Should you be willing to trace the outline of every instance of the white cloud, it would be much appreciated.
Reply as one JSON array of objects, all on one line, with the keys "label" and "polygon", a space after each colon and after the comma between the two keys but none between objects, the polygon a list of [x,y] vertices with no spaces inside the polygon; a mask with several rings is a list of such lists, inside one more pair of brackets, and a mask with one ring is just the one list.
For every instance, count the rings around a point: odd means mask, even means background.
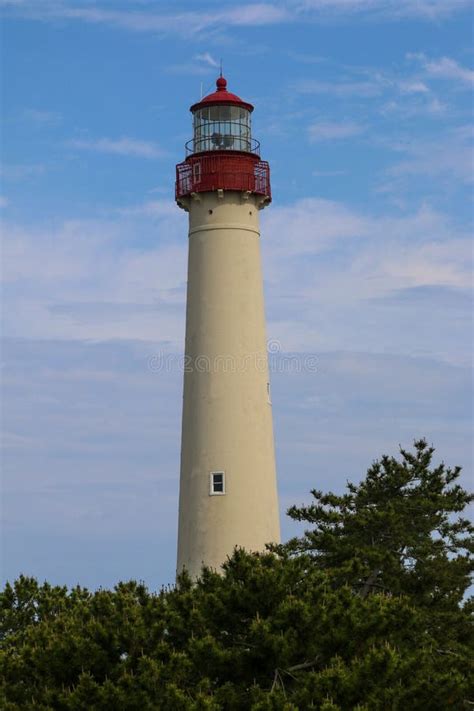
[{"label": "white cloud", "polygon": [[314,177],[336,177],[347,174],[347,171],[341,170],[315,170],[311,172]]},{"label": "white cloud", "polygon": [[69,141],[68,145],[73,148],[96,152],[151,159],[156,158],[161,158],[166,153],[155,143],[136,139],[128,137],[122,137],[118,139],[103,138],[95,139],[74,139]]},{"label": "white cloud", "polygon": [[453,79],[470,85],[474,84],[474,71],[461,66],[453,59],[446,57],[442,57],[440,60],[428,61],[424,64],[426,72],[433,77],[441,79]]},{"label": "white cloud", "polygon": [[444,56],[438,59],[430,59],[423,53],[407,53],[407,59],[420,63],[427,77],[434,79],[449,80],[470,86],[474,85],[474,70],[461,66],[455,59]]},{"label": "white cloud", "polygon": [[175,74],[206,76],[210,74],[214,70],[218,69],[220,65],[212,56],[209,52],[194,55],[192,61],[181,62],[170,65],[165,69],[168,73]]},{"label": "white cloud", "polygon": [[345,122],[341,123],[329,122],[317,122],[311,125],[310,125],[308,129],[310,141],[314,142],[330,140],[336,140],[349,138],[360,134],[364,131],[364,127],[353,122]]},{"label": "white cloud", "polygon": [[327,61],[327,57],[317,55],[301,53],[301,52],[288,51],[287,54],[291,59],[297,62],[310,65],[315,64],[319,64]]},{"label": "white cloud", "polygon": [[218,13],[218,22],[222,21],[231,25],[249,26],[279,23],[283,21],[291,21],[292,15],[282,6],[278,6],[273,4],[259,3],[248,5],[244,5],[231,10],[228,10]]},{"label": "white cloud", "polygon": [[282,7],[267,3],[258,3],[232,8],[217,10],[211,8],[201,11],[187,11],[171,14],[152,11],[118,10],[99,7],[73,7],[47,1],[40,6],[31,0],[20,5],[18,9],[25,17],[45,21],[59,19],[105,25],[137,32],[169,33],[185,36],[193,35],[208,30],[230,26],[257,26],[277,23],[291,19],[291,15]]},{"label": "white cloud", "polygon": [[[186,230],[184,214],[172,203],[167,201],[155,201],[131,208],[119,210],[107,220],[71,220],[32,230],[5,223],[2,268],[4,300],[17,310],[17,317],[9,316],[5,307],[5,329],[11,336],[30,332],[34,338],[57,338],[66,340],[124,338],[143,340],[171,340],[177,343],[181,338],[182,318],[175,311],[175,305],[184,301],[184,287],[186,276]],[[134,245],[136,234],[148,235],[157,248],[137,249]]]},{"label": "white cloud", "polygon": [[[298,93],[307,94],[325,94],[343,99],[354,97],[372,99],[389,92],[397,92],[403,95],[418,94],[427,94],[431,91],[426,84],[417,78],[402,78],[382,72],[377,69],[367,69],[353,66],[348,68],[354,75],[354,79],[350,81],[323,81],[311,79],[304,79],[294,82],[293,87]],[[366,75],[366,79],[361,81],[360,74]]]},{"label": "white cloud", "polygon": [[298,7],[324,16],[357,15],[365,15],[369,18],[382,19],[418,18],[429,20],[434,20],[452,15],[457,11],[470,7],[470,0],[297,0]]},{"label": "white cloud", "polygon": [[219,64],[216,59],[215,60],[209,52],[204,52],[206,53],[198,54],[194,57],[198,61],[200,61],[214,68],[218,68]]},{"label": "white cloud", "polygon": [[306,259],[311,255],[315,256],[331,250],[335,244],[369,235],[369,223],[365,217],[352,211],[341,203],[317,198],[305,198],[286,206],[272,206],[270,210],[263,213],[263,235],[268,234],[271,243],[268,247],[268,257],[277,270],[284,269],[288,258],[299,257]]},{"label": "white cloud", "polygon": [[398,86],[401,92],[401,93],[412,94],[423,93],[421,94],[429,93],[429,89],[424,82],[417,80],[401,80],[398,82]]},{"label": "white cloud", "polygon": [[[362,214],[336,202],[312,198],[284,207],[273,207],[263,218],[264,269],[267,280],[267,304],[270,336],[281,340],[287,350],[319,351],[341,349],[417,354],[421,352],[454,362],[469,360],[470,345],[465,334],[470,329],[462,319],[454,320],[438,307],[427,310],[427,324],[436,316],[436,327],[416,328],[421,311],[409,296],[396,310],[387,311],[386,303],[394,293],[404,293],[408,290],[430,288],[434,294],[439,290],[467,290],[470,285],[470,236],[456,228],[443,214],[426,207],[414,213],[397,217]],[[465,310],[463,318],[468,319],[470,312]]]},{"label": "white cloud", "polygon": [[[465,358],[465,346],[460,346],[459,319],[444,323],[437,305],[438,325],[428,336],[414,327],[418,309],[413,307],[411,296],[389,313],[383,303],[397,293],[422,288],[460,291],[468,288],[471,276],[469,268],[470,240],[443,215],[427,207],[406,216],[394,217],[365,214],[333,201],[310,198],[285,206],[273,206],[261,215],[270,336],[280,340],[285,350],[318,350],[345,349],[407,353],[429,350],[441,358],[454,361]],[[33,230],[6,224],[3,254],[5,334],[37,339],[84,340],[133,339],[143,341],[163,340],[179,351],[184,335],[186,260],[186,215],[171,202],[159,200],[122,208],[106,220],[70,221]],[[141,234],[143,247],[137,249],[135,235]],[[367,319],[373,324],[367,331]]]},{"label": "white cloud", "polygon": [[435,139],[426,139],[421,138],[415,141],[410,138],[392,146],[393,149],[406,154],[406,158],[400,161],[388,169],[387,174],[393,177],[424,175],[434,177],[448,178],[464,183],[470,183],[474,180],[472,139],[474,134],[472,126],[465,126],[448,132]]},{"label": "white cloud", "polygon": [[87,7],[65,5],[51,0],[45,0],[41,5],[35,0],[0,0],[0,5],[27,18],[45,21],[59,19],[105,25],[137,32],[169,33],[187,36],[228,27],[247,27],[299,22],[360,16],[375,19],[397,20],[401,18],[415,18],[434,20],[449,16],[469,6],[471,0],[288,0],[277,3],[262,2],[221,9],[209,5],[199,11],[187,11],[172,13],[138,10],[123,10],[97,6]]},{"label": "white cloud", "polygon": [[22,116],[25,120],[42,125],[49,125],[51,126],[56,125],[62,121],[62,115],[57,112],[44,110],[30,109],[32,108],[23,110]]},{"label": "white cloud", "polygon": [[209,76],[210,72],[210,67],[207,65],[201,64],[194,62],[182,63],[178,63],[170,65],[164,69],[169,74],[177,75],[192,76],[200,76],[202,77]]},{"label": "white cloud", "polygon": [[299,93],[306,94],[326,94],[338,97],[345,98],[353,96],[359,97],[370,98],[375,97],[381,94],[383,90],[381,84],[375,81],[359,81],[337,82],[328,82],[310,79],[305,79],[294,82],[293,89]]},{"label": "white cloud", "polygon": [[[153,200],[138,205],[120,208],[116,211],[121,215],[145,217],[166,218],[174,219],[176,216],[176,204],[163,200]],[[151,192],[157,191],[162,192],[161,189],[155,189]],[[165,191],[169,194],[169,189]]]},{"label": "white cloud", "polygon": [[[461,79],[468,83],[474,73],[461,67],[451,60],[445,58],[438,63],[429,62],[424,54],[416,53],[407,53],[405,58],[422,65],[417,71],[402,69],[392,69],[352,65],[333,65],[331,71],[335,76],[333,81],[310,77],[294,80],[291,84],[291,89],[298,94],[309,95],[325,95],[346,103],[352,99],[367,100],[368,105],[375,106],[377,111],[383,115],[398,113],[400,117],[409,117],[418,115],[439,116],[451,107],[437,96],[429,81],[437,77],[452,75],[457,81]],[[360,107],[354,104],[355,109],[359,111]]]},{"label": "white cloud", "polygon": [[0,177],[4,180],[19,181],[43,174],[46,170],[46,166],[39,164],[2,164],[0,167]]},{"label": "white cloud", "polygon": [[397,115],[399,118],[406,119],[419,116],[426,116],[434,118],[442,117],[448,110],[447,104],[442,102],[430,93],[428,94],[418,94],[410,96],[409,100],[405,99],[401,100],[392,98],[379,107],[379,113],[383,116]]}]

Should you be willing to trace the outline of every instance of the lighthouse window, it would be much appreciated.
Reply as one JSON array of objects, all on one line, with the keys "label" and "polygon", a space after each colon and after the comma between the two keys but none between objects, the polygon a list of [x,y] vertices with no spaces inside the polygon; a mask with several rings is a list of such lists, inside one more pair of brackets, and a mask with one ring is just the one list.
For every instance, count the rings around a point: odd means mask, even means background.
[{"label": "lighthouse window", "polygon": [[193,164],[193,178],[195,183],[196,183],[200,182],[201,178],[201,164],[202,163],[198,162]]},{"label": "lighthouse window", "polygon": [[217,150],[236,150],[249,151],[251,147],[251,118],[249,110],[236,106],[211,106],[197,110],[194,114],[194,152]]},{"label": "lighthouse window", "polygon": [[221,495],[225,494],[225,476],[224,472],[211,472],[210,477],[210,495]]}]

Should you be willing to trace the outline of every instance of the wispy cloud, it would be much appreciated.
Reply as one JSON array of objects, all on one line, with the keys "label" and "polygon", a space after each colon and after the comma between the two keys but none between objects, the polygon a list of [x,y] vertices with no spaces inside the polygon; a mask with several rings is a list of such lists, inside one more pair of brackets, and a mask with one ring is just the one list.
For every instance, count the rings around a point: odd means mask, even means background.
[{"label": "wispy cloud", "polygon": [[470,7],[470,0],[298,0],[298,7],[302,10],[311,11],[322,16],[331,16],[335,17],[355,15],[378,19],[418,18],[428,20],[434,20],[452,15],[458,11]]},{"label": "wispy cloud", "polygon": [[[349,80],[329,82],[312,79],[302,79],[294,82],[293,87],[298,93],[307,94],[325,94],[338,98],[344,99],[352,97],[372,99],[387,93],[396,93],[400,95],[426,95],[430,93],[430,89],[425,82],[416,77],[405,77],[382,72],[377,69],[359,68],[355,66],[347,68],[355,77]],[[366,79],[360,80],[360,74],[365,75]]]},{"label": "wispy cloud", "polygon": [[[186,264],[186,244],[181,238],[186,232],[185,217],[170,200],[153,202],[117,210],[108,218],[97,220],[72,220],[40,227],[25,228],[10,223],[4,225],[4,240],[2,277],[6,302],[18,306],[17,334],[29,332],[33,337],[50,337],[64,340],[94,338],[101,340],[117,337],[156,340],[152,329],[157,326],[162,339],[178,343],[181,338],[183,310],[176,313],[176,304],[184,304]],[[137,249],[132,243],[137,234],[150,236],[149,247]],[[38,273],[37,266],[42,251],[47,256],[42,269]],[[13,321],[8,316],[4,327],[12,334]]]},{"label": "wispy cloud", "polygon": [[219,64],[217,60],[212,57],[212,55],[208,52],[206,52],[201,54],[197,54],[195,57],[196,60],[202,62],[207,65],[214,68],[218,68]]},{"label": "wispy cloud", "polygon": [[362,133],[365,129],[365,127],[353,122],[344,122],[340,123],[334,122],[317,122],[309,126],[308,130],[310,141],[314,142],[330,140],[337,140],[349,138]]},{"label": "wispy cloud", "polygon": [[137,32],[149,32],[187,36],[208,30],[230,26],[257,26],[277,23],[291,19],[291,15],[284,7],[266,3],[258,3],[218,10],[210,8],[209,10],[173,13],[160,13],[155,11],[117,10],[98,6],[92,7],[71,6],[47,0],[40,6],[35,2],[28,1],[14,4],[19,13],[28,18],[45,21],[59,19],[105,25]]},{"label": "wispy cloud", "polygon": [[441,101],[436,97],[431,94],[421,94],[414,97],[409,101],[405,100],[391,99],[384,103],[379,109],[379,113],[383,116],[396,116],[402,119],[406,119],[419,116],[440,117],[448,110],[447,104]]},{"label": "wispy cloud", "polygon": [[[288,269],[299,268],[302,260],[307,260],[309,255],[331,255],[332,259],[320,265],[320,270],[330,270],[324,279],[333,280],[337,272],[341,285],[346,279],[348,285],[354,275],[358,272],[358,282],[351,283],[354,290],[350,300],[356,296],[366,298],[389,293],[394,289],[431,285],[463,288],[470,286],[469,260],[470,248],[468,234],[455,229],[447,217],[428,206],[423,206],[416,212],[398,217],[386,216],[377,217],[352,210],[338,202],[316,198],[307,198],[290,206],[274,209],[265,216],[265,229],[272,234],[272,242],[266,251],[278,281],[283,271],[288,275]],[[321,291],[320,298],[338,299],[342,304],[349,296],[341,292],[338,297],[334,292],[341,287],[334,285],[329,292]],[[335,258],[336,253],[342,255],[341,246],[346,261],[344,265]],[[291,233],[294,237],[290,244],[284,237]],[[351,252],[350,243],[357,243],[357,250]],[[301,281],[292,288],[299,290],[303,285]],[[381,233],[385,238],[380,241]]]},{"label": "wispy cloud", "polygon": [[[467,307],[457,323],[437,309],[437,322],[444,335],[427,328],[420,329],[419,313],[410,296],[395,312],[388,312],[384,304],[396,292],[430,287],[432,295],[439,290],[469,290],[471,282],[470,266],[471,250],[469,234],[459,229],[443,214],[427,206],[400,216],[377,216],[348,208],[343,203],[314,198],[274,209],[263,216],[263,234],[271,234],[271,240],[263,242],[265,273],[267,279],[269,334],[277,333],[290,350],[345,348],[360,350],[384,350],[403,353],[430,352],[452,362],[469,361],[470,340],[462,335],[462,330],[467,327],[470,313]],[[451,345],[444,341],[445,336],[451,338]],[[426,315],[432,318],[427,305]]]},{"label": "wispy cloud", "polygon": [[424,53],[407,53],[407,59],[417,61],[420,63],[424,72],[429,78],[452,81],[469,86],[474,85],[474,70],[461,66],[455,59],[444,56],[438,59],[429,59]]},{"label": "wispy cloud", "polygon": [[392,148],[400,153],[404,153],[406,157],[388,169],[387,173],[394,177],[423,175],[459,181],[463,183],[471,183],[474,179],[474,173],[472,159],[472,140],[474,136],[474,129],[470,126],[464,126],[444,133],[441,139],[433,139],[421,138],[416,141],[409,139],[394,144]]},{"label": "wispy cloud", "polygon": [[6,208],[9,204],[9,200],[4,196],[0,195],[0,208]]},{"label": "wispy cloud", "polygon": [[425,69],[430,76],[441,79],[454,80],[471,85],[474,84],[474,71],[470,69],[463,67],[454,60],[447,57],[442,57],[441,59],[433,61],[426,62]]},{"label": "wispy cloud", "polygon": [[355,98],[372,99],[396,94],[400,97],[425,97],[427,102],[434,94],[431,84],[434,80],[446,80],[470,86],[474,83],[474,71],[461,65],[452,58],[429,59],[424,53],[410,52],[405,55],[407,60],[418,66],[388,68],[352,65],[328,65],[334,76],[334,80],[328,80],[326,72],[314,72],[312,77],[298,79],[292,82],[292,89],[298,93],[305,94],[325,95],[341,99]]},{"label": "wispy cloud", "polygon": [[[427,207],[401,217],[378,216],[349,208],[341,202],[309,198],[272,209],[263,215],[262,232],[272,237],[263,243],[265,275],[269,292],[269,320],[271,333],[276,330],[288,350],[344,348],[349,340],[356,350],[378,350],[382,332],[397,352],[411,353],[413,347],[422,347],[427,335],[423,332],[403,338],[404,323],[412,312],[410,299],[405,301],[389,330],[381,302],[397,290],[424,287],[462,289],[469,287],[470,237],[453,225],[446,216]],[[186,265],[186,217],[172,202],[159,200],[120,209],[108,219],[70,221],[37,229],[5,225],[4,274],[7,301],[5,333],[29,338],[90,339],[132,338],[142,340],[161,339],[180,349],[183,335]],[[454,359],[459,345],[450,338],[439,339],[439,331],[431,336],[438,348]],[[367,300],[379,299],[372,329],[367,332]],[[130,247],[137,235],[163,235],[160,242],[150,238],[140,249]]]},{"label": "wispy cloud", "polygon": [[60,19],[106,25],[136,32],[149,32],[187,36],[194,35],[200,32],[228,27],[245,27],[270,25],[284,22],[289,23],[364,16],[369,19],[396,20],[403,18],[417,18],[430,21],[449,16],[470,6],[470,0],[283,0],[279,3],[263,2],[219,9],[209,6],[202,10],[171,13],[130,9],[110,9],[99,5],[86,7],[68,4],[54,0],[45,0],[41,4],[36,0],[0,0],[0,6],[25,17],[44,21]]},{"label": "wispy cloud", "polygon": [[217,14],[217,22],[222,21],[230,25],[243,26],[255,26],[279,23],[285,21],[291,21],[292,17],[291,13],[282,5],[259,3],[255,3],[227,10]]},{"label": "wispy cloud", "polygon": [[[449,104],[438,97],[428,81],[433,77],[423,70],[409,71],[402,69],[393,69],[352,65],[330,66],[331,71],[335,78],[331,81],[314,78],[300,79],[292,82],[291,89],[298,94],[309,95],[324,95],[343,104],[346,114],[348,109],[348,102],[353,101],[355,112],[360,113],[360,101],[364,100],[369,110],[385,117],[396,115],[400,118],[408,118],[416,116],[429,116],[437,119],[450,108]],[[418,58],[423,55],[406,55],[409,59]]]},{"label": "wispy cloud", "polygon": [[398,83],[398,87],[401,93],[406,94],[424,94],[429,93],[430,90],[424,82],[417,80],[400,80]]},{"label": "wispy cloud", "polygon": [[315,177],[336,177],[347,174],[347,171],[341,170],[316,170],[311,173]]},{"label": "wispy cloud", "polygon": [[302,79],[293,83],[293,88],[298,92],[304,94],[326,94],[338,97],[345,98],[353,96],[360,97],[374,97],[381,94],[383,90],[379,82],[371,81],[355,81],[331,82],[308,79]]},{"label": "wispy cloud", "polygon": [[27,121],[42,125],[46,125],[51,126],[59,124],[62,120],[62,115],[58,112],[45,110],[41,110],[29,108],[24,110],[22,114],[22,118]]},{"label": "wispy cloud", "polygon": [[[175,204],[164,200],[151,200],[137,205],[119,208],[117,212],[121,215],[142,217],[161,218],[168,218],[173,219],[176,215],[176,208]],[[169,189],[165,192],[169,193]]]},{"label": "wispy cloud", "polygon": [[122,137],[118,139],[103,138],[93,139],[72,139],[66,144],[75,149],[126,156],[151,159],[164,157],[165,153],[156,143],[136,139],[128,137]]},{"label": "wispy cloud", "polygon": [[0,178],[3,180],[19,181],[43,174],[46,170],[46,166],[41,164],[2,164],[0,167]]},{"label": "wispy cloud", "polygon": [[191,61],[189,62],[181,62],[168,65],[164,70],[167,74],[176,75],[208,77],[211,75],[211,69],[209,65]]},{"label": "wispy cloud", "polygon": [[195,75],[202,76],[209,75],[211,71],[218,68],[219,64],[209,52],[206,52],[201,54],[196,54],[191,61],[185,61],[169,65],[166,69],[167,72],[173,74]]},{"label": "wispy cloud", "polygon": [[299,52],[289,51],[287,54],[289,58],[297,62],[310,65],[317,64],[327,61],[327,58],[323,56],[303,53]]}]

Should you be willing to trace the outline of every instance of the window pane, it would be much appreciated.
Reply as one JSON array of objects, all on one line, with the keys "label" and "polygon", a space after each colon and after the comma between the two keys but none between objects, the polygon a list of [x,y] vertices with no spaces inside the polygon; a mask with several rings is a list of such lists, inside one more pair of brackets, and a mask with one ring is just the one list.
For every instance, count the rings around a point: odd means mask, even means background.
[{"label": "window pane", "polygon": [[212,473],[211,478],[211,493],[217,493],[225,494],[224,485],[224,473]]}]

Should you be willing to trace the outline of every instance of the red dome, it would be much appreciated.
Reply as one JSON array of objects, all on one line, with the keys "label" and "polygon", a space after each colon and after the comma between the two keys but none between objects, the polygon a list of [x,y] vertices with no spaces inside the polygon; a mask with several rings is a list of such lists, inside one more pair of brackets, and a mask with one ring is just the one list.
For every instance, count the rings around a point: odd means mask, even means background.
[{"label": "red dome", "polygon": [[229,104],[242,107],[251,112],[254,108],[251,104],[244,102],[239,96],[227,91],[227,80],[221,76],[217,79],[216,84],[217,90],[203,98],[198,102],[194,104],[189,108],[192,113],[201,108],[212,105],[224,105]]}]

